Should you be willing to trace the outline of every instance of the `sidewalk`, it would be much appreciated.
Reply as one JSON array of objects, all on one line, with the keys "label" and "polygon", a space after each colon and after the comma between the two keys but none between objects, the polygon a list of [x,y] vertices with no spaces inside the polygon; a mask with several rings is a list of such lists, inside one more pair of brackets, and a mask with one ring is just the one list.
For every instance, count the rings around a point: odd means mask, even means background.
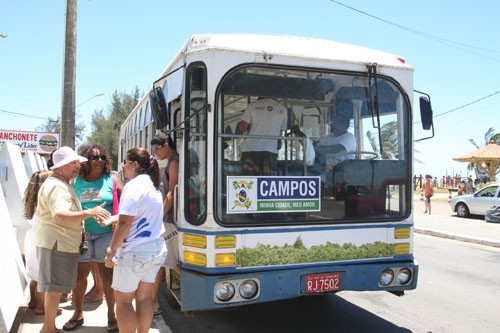
[{"label": "sidewalk", "polygon": [[[451,209],[447,201],[431,201],[432,215],[423,214],[424,209],[424,201],[421,201],[418,196],[415,196],[414,207],[415,232],[440,237],[489,246],[500,247],[500,223],[489,223],[485,222],[484,217],[476,216],[469,218],[460,218]],[[447,195],[442,195],[443,197],[447,198]]]},{"label": "sidewalk", "polygon": [[[83,333],[88,333],[101,332],[106,333],[107,317],[107,308],[105,300],[100,302],[90,303],[84,303],[83,309],[84,311],[84,325],[77,328],[74,332]],[[43,315],[37,315],[27,307],[29,300],[29,290],[28,288],[23,298],[23,302],[19,308],[15,322],[11,329],[10,333],[38,333],[42,329],[43,323]],[[61,302],[59,306],[62,310],[62,314],[56,317],[56,327],[61,328],[71,317],[74,309],[70,300],[65,302]],[[150,333],[173,333],[165,322],[162,316],[154,316],[150,331]],[[88,284],[89,288],[93,285],[92,276],[90,273]]]}]

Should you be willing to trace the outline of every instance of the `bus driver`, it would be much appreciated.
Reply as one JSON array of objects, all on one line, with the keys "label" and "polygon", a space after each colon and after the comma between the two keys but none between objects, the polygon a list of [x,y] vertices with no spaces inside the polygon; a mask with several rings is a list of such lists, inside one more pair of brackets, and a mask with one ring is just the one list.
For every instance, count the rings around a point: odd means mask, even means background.
[{"label": "bus driver", "polygon": [[[325,166],[327,172],[329,170],[336,164],[344,160],[354,158],[354,153],[356,150],[356,141],[354,135],[347,131],[350,122],[349,118],[343,115],[337,114],[333,118],[330,124],[331,132],[325,136],[314,146],[316,155],[319,160],[320,164]],[[306,135],[301,131],[299,127],[295,125],[291,130],[297,136],[305,137]],[[352,155],[348,153],[353,152]]]}]

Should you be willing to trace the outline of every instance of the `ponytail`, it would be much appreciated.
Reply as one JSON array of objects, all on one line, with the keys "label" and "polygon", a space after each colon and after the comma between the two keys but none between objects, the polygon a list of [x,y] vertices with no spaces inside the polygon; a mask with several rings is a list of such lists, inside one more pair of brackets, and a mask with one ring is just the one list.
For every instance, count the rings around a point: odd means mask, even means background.
[{"label": "ponytail", "polygon": [[127,156],[129,160],[137,162],[140,168],[139,173],[142,174],[147,174],[150,176],[151,180],[157,190],[160,186],[160,170],[159,165],[157,161],[154,156],[150,155],[149,151],[141,147],[131,148],[127,153]]}]

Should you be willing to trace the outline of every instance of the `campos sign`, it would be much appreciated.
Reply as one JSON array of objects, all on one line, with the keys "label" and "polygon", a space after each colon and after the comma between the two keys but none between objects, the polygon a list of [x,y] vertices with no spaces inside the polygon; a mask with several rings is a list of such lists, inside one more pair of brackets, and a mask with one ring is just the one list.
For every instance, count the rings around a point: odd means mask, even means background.
[{"label": "campos sign", "polygon": [[32,151],[41,154],[49,154],[58,148],[60,143],[59,138],[59,133],[31,132],[25,131],[0,130],[0,142],[2,143],[6,141],[19,146],[22,153],[24,153],[28,151]]},{"label": "campos sign", "polygon": [[227,213],[246,213],[279,212],[316,211],[320,211],[320,177],[262,177],[240,176],[227,176]]}]

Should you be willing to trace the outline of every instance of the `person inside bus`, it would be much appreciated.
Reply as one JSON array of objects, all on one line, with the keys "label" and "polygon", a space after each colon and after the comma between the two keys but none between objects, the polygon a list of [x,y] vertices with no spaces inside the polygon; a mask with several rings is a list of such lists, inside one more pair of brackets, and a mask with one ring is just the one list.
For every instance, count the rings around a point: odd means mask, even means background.
[{"label": "person inside bus", "polygon": [[241,132],[244,133],[248,131],[248,136],[245,140],[241,148],[242,152],[241,161],[243,175],[275,175],[277,170],[277,158],[281,143],[281,140],[267,139],[256,138],[259,136],[280,136],[282,132],[287,129],[287,108],[275,100],[270,98],[259,97],[257,101],[250,103],[245,110],[238,125]]},{"label": "person inside bus", "polygon": [[[319,140],[314,146],[317,161],[324,173],[328,171],[341,161],[354,158],[355,154],[350,152],[356,152],[356,140],[353,134],[348,132],[350,122],[349,118],[340,114],[338,114],[333,117],[330,126],[331,132]],[[290,129],[296,136],[305,137],[305,135],[296,124]]]},{"label": "person inside bus", "polygon": [[168,163],[163,172],[160,173],[161,184],[160,189],[163,196],[163,222],[165,230],[163,236],[165,240],[167,248],[167,257],[163,267],[159,269],[153,288],[153,299],[154,315],[161,314],[158,298],[158,294],[161,280],[165,277],[164,267],[175,270],[179,275],[180,271],[178,247],[177,228],[174,219],[174,191],[175,187],[178,183],[179,161],[179,155],[176,149],[176,145],[170,136],[165,133],[159,133],[152,138],[150,142],[156,156],[160,160],[168,159]]}]

